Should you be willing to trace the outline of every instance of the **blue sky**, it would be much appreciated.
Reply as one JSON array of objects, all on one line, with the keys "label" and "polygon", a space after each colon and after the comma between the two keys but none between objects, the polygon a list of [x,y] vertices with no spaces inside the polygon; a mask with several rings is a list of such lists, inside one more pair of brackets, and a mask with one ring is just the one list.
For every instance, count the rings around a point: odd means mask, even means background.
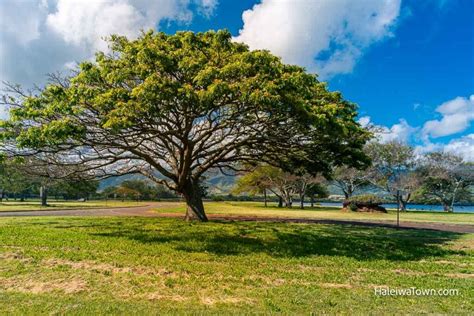
[{"label": "blue sky", "polygon": [[419,151],[442,150],[455,152],[470,160],[474,160],[474,96],[474,1],[468,0],[293,0],[239,0],[162,0],[148,1],[116,0],[2,0],[0,4],[0,79],[14,81],[27,85],[43,82],[45,73],[68,68],[78,61],[90,58],[95,50],[105,50],[106,46],[101,39],[105,34],[118,33],[133,37],[139,33],[139,29],[154,28],[169,33],[184,30],[202,31],[226,28],[235,36],[234,40],[247,43],[252,49],[265,48],[282,57],[285,62],[299,64],[320,75],[320,79],[328,82],[330,89],[341,91],[347,99],[358,104],[362,123],[379,125],[384,132],[380,136],[383,141],[395,139],[412,143]]}]

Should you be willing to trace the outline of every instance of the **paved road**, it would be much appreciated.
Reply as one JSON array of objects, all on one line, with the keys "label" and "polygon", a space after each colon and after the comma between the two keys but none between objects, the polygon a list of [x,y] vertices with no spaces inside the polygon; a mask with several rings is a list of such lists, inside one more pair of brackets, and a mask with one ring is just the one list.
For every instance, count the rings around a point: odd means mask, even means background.
[{"label": "paved road", "polygon": [[[141,206],[114,208],[55,210],[29,211],[0,212],[0,217],[64,216],[131,216],[154,217],[164,217],[183,218],[184,214],[174,213],[157,213],[152,210],[163,208],[176,207],[176,203],[170,202],[150,202],[148,205]],[[207,216],[212,220],[239,221],[256,221],[277,222],[327,224],[368,226],[373,227],[385,227],[396,228],[396,221],[360,221],[317,219],[294,218],[280,217],[244,216],[211,214]],[[474,225],[462,224],[450,224],[430,222],[412,222],[402,221],[400,228],[407,229],[424,229],[462,233],[474,233]]]}]

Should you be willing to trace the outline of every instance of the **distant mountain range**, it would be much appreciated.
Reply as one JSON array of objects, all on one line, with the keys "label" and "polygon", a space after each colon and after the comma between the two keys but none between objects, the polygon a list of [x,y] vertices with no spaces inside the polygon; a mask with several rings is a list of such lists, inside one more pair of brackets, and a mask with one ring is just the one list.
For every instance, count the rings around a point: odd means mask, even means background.
[{"label": "distant mountain range", "polygon": [[[226,195],[231,193],[232,189],[236,182],[237,176],[225,175],[219,172],[214,172],[206,175],[205,183],[208,187],[208,191],[210,194],[221,195]],[[152,181],[142,175],[136,174],[132,174],[130,175],[126,175],[115,177],[111,177],[100,181],[99,189],[100,191],[108,187],[115,186],[119,186],[123,181],[130,180],[142,180],[151,182]],[[341,190],[334,185],[329,185],[328,188],[330,195],[342,195]],[[377,193],[378,190],[371,188],[367,188],[361,193]]]},{"label": "distant mountain range", "polygon": [[[208,187],[208,191],[212,194],[228,194],[231,190],[235,183],[237,177],[233,176],[225,175],[221,173],[209,174],[206,177],[205,183]],[[101,191],[108,187],[115,186],[119,186],[123,182],[129,180],[140,180],[147,181],[151,183],[152,181],[142,175],[138,174],[129,174],[115,177],[111,177],[100,181],[99,186],[99,191]]]},{"label": "distant mountain range", "polygon": [[108,187],[117,186],[118,186],[123,182],[127,180],[142,180],[151,182],[151,180],[150,180],[144,176],[139,174],[127,174],[129,175],[125,175],[107,178],[100,181],[99,186],[99,191],[101,191]]}]

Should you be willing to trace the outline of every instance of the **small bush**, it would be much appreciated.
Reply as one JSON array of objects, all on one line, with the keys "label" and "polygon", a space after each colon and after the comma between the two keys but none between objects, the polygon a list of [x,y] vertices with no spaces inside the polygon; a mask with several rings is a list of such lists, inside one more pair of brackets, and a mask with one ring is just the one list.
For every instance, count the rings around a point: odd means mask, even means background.
[{"label": "small bush", "polygon": [[358,208],[355,202],[353,202],[353,201],[349,203],[348,207],[350,210],[354,212],[357,211]]},{"label": "small bush", "polygon": [[383,202],[381,198],[375,195],[371,194],[367,194],[363,195],[359,195],[351,197],[349,200],[352,203],[350,204],[361,203],[381,204],[383,203]]}]

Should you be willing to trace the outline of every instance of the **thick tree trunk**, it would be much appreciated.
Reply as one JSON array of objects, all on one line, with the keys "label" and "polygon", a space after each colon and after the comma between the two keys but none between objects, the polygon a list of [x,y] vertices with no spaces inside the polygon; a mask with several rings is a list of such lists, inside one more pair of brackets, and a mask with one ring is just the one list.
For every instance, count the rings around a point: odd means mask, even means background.
[{"label": "thick tree trunk", "polygon": [[407,202],[408,201],[404,200],[401,196],[399,202],[400,211],[406,211]]},{"label": "thick tree trunk", "polygon": [[310,198],[311,208],[315,207],[314,206],[314,197],[312,194]]},{"label": "thick tree trunk", "polygon": [[453,209],[449,203],[443,202],[442,201],[443,208],[445,212],[453,212]]},{"label": "thick tree trunk", "polygon": [[348,198],[351,198],[353,195],[355,191],[355,187],[356,188],[352,182],[348,189]]},{"label": "thick tree trunk", "polygon": [[404,198],[403,194],[400,194],[399,201],[400,212],[401,211],[406,211],[407,209],[407,205],[411,197],[411,193],[408,193]]},{"label": "thick tree trunk", "polygon": [[267,207],[267,194],[266,189],[263,190],[264,198],[264,206]]},{"label": "thick tree trunk", "polygon": [[351,197],[351,196],[348,191],[343,190],[344,196],[346,201],[347,200]]},{"label": "thick tree trunk", "polygon": [[281,196],[279,196],[279,198],[278,207],[281,208],[283,207],[283,200]]},{"label": "thick tree trunk", "polygon": [[43,185],[40,188],[41,205],[42,206],[48,206],[47,201],[47,187]]},{"label": "thick tree trunk", "polygon": [[303,209],[304,209],[304,203],[305,195],[301,195],[300,200],[300,208]]},{"label": "thick tree trunk", "polygon": [[285,196],[285,201],[284,199],[285,205],[285,207],[288,208],[292,208],[292,202],[291,197]]},{"label": "thick tree trunk", "polygon": [[188,221],[195,220],[204,222],[209,221],[205,213],[200,189],[198,183],[194,183],[190,181],[185,185],[183,195],[185,199],[187,207],[185,219]]}]

